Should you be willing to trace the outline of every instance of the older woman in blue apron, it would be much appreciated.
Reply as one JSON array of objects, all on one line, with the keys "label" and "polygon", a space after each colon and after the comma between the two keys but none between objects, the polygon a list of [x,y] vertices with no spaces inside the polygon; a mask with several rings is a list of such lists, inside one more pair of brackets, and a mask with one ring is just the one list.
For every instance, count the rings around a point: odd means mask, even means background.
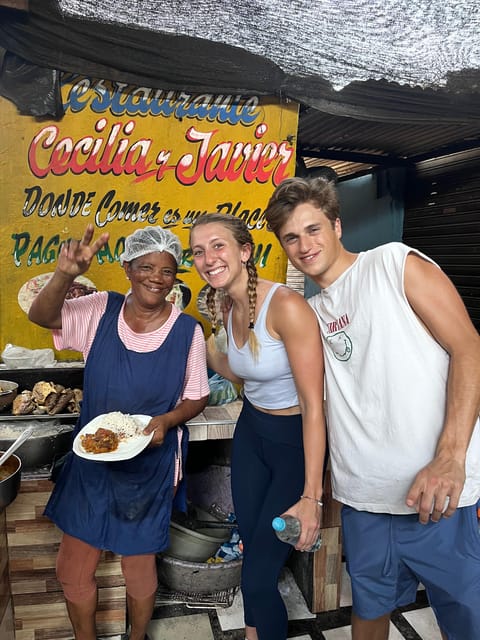
[{"label": "older woman in blue apron", "polygon": [[134,458],[114,462],[89,460],[73,455],[67,457],[44,513],[64,532],[57,560],[57,576],[63,588],[76,640],[95,640],[97,596],[95,573],[102,549],[122,555],[122,569],[125,579],[131,640],[143,640],[153,610],[157,585],[155,555],[169,546],[168,536],[172,505],[185,509],[185,492],[182,477],[188,437],[184,424],[204,409],[209,394],[203,334],[200,325],[191,317],[183,313],[166,299],[174,284],[182,253],[180,242],[174,234],[160,227],[139,229],[125,239],[125,251],[119,258],[132,287],[126,296],[113,292],[100,292],[66,301],[67,293],[75,278],[87,271],[94,256],[108,242],[108,234],[103,234],[93,243],[93,225],[88,225],[82,240],[68,242],[61,248],[55,273],[33,302],[28,315],[32,321],[53,331],[56,349],[73,349],[83,353],[85,361],[83,399],[80,417],[74,435],[96,416],[113,411],[153,416],[144,433],[153,435],[150,445]]}]

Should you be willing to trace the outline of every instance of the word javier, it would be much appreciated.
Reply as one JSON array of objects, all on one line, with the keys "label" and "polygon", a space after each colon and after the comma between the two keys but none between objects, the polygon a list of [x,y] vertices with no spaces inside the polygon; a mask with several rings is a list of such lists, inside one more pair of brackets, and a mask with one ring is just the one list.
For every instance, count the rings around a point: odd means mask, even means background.
[{"label": "word javier", "polygon": [[271,182],[275,186],[289,176],[289,165],[294,153],[294,147],[286,140],[280,142],[270,141],[265,143],[260,140],[269,132],[266,123],[258,124],[253,134],[259,142],[225,140],[218,130],[202,131],[192,126],[185,132],[185,138],[192,150],[176,158],[173,150],[163,149],[155,150],[152,138],[132,138],[137,124],[134,120],[111,123],[103,117],[96,121],[93,135],[85,135],[77,139],[62,134],[58,124],[49,124],[41,128],[31,141],[28,151],[28,164],[33,175],[42,179],[48,176],[94,174],[122,176],[131,176],[134,183],[150,179],[160,182],[170,172],[180,185],[191,186],[201,181],[233,182],[242,181],[247,184]]}]

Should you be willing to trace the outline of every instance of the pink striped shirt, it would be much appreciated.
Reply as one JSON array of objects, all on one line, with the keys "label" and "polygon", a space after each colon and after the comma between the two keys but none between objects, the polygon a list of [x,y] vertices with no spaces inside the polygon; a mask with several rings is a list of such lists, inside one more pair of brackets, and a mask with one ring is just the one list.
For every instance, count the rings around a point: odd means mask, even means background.
[{"label": "pink striped shirt", "polygon": [[[108,292],[99,292],[93,294],[65,301],[62,310],[62,330],[53,330],[53,339],[56,350],[69,349],[81,352],[85,361],[90,351],[100,321],[105,311],[108,298]],[[204,336],[201,328],[198,324],[195,328],[187,363],[184,388],[178,402],[186,399],[197,400],[202,398],[209,394],[208,376],[206,364],[206,350]],[[175,321],[182,312],[172,304],[169,318],[159,329],[146,333],[135,333],[124,320],[123,305],[118,318],[118,332],[120,339],[127,349],[142,353],[153,351],[159,348],[166,338]],[[178,444],[175,469],[175,486],[182,478],[181,452],[182,430],[177,428]]]},{"label": "pink striped shirt", "polygon": [[[62,310],[62,329],[53,331],[53,339],[56,350],[69,349],[81,352],[86,361],[100,321],[105,311],[108,297],[108,292],[99,292],[93,294],[65,301]],[[197,400],[209,394],[208,377],[206,366],[206,352],[204,336],[199,324],[195,329],[187,363],[184,389],[181,396],[181,400],[186,399]],[[153,351],[161,346],[181,311],[172,304],[170,317],[158,330],[146,333],[135,333],[125,322],[122,308],[118,318],[118,331],[120,339],[127,349],[142,353]]]}]

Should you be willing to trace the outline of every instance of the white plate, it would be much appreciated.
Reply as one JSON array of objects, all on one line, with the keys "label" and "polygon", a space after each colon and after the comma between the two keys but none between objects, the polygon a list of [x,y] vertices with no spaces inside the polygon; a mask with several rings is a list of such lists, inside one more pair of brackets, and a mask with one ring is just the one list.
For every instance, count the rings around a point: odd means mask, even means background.
[{"label": "white plate", "polygon": [[[86,452],[81,443],[81,436],[87,434],[95,433],[104,421],[105,413],[95,418],[82,428],[75,438],[73,444],[73,449],[74,453],[83,458],[95,461],[105,461],[110,462],[130,459],[134,457],[147,447],[153,437],[153,432],[149,435],[141,435],[129,438],[120,442],[118,447],[115,451],[104,453],[95,454]],[[140,414],[131,415],[144,427],[151,421],[151,416]]]}]

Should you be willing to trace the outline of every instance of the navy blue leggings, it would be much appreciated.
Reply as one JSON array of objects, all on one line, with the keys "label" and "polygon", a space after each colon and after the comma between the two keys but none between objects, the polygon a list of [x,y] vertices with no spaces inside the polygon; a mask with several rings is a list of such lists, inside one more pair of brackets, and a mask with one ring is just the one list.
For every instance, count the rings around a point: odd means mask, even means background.
[{"label": "navy blue leggings", "polygon": [[292,547],[278,540],[271,526],[272,519],[283,512],[298,501],[304,486],[304,460],[301,416],[274,416],[256,410],[246,399],[235,429],[232,450],[232,494],[234,507],[244,548],[241,588],[244,604],[245,624],[256,628],[259,640],[283,640],[287,639],[288,619],[287,612],[278,588],[278,580]]}]

